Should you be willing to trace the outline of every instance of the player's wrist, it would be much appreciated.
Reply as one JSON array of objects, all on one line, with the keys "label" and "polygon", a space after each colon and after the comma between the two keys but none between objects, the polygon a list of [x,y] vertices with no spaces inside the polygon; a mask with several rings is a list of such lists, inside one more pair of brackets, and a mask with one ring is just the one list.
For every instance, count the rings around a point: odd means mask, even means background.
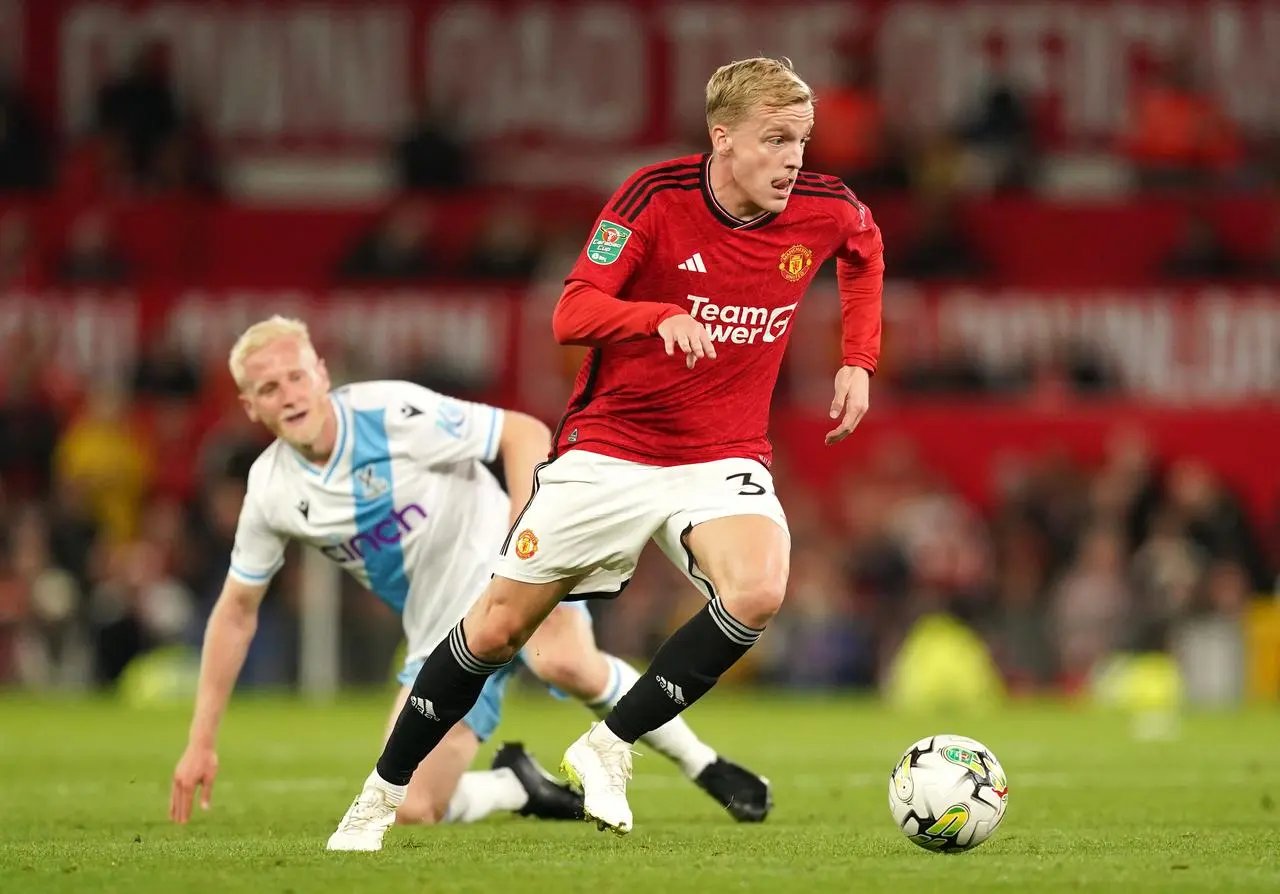
[{"label": "player's wrist", "polygon": [[188,746],[192,748],[204,748],[211,749],[215,748],[218,733],[216,721],[211,721],[198,717],[193,723],[189,731]]},{"label": "player's wrist", "polygon": [[216,734],[200,734],[190,736],[188,742],[188,748],[192,750],[216,750]]},{"label": "player's wrist", "polygon": [[685,315],[687,312],[674,305],[666,305],[655,314],[649,335],[660,335],[659,328],[663,322],[676,316]]},{"label": "player's wrist", "polygon": [[853,359],[846,358],[843,362],[843,368],[848,369],[854,369],[863,371],[869,377],[874,376],[874,367],[865,360]]}]

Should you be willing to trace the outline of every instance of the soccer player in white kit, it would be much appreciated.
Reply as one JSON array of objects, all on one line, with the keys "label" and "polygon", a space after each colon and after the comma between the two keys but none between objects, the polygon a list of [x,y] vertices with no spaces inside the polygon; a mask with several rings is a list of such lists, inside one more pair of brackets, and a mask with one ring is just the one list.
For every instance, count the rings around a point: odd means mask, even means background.
[{"label": "soccer player in white kit", "polygon": [[[174,773],[170,818],[186,823],[197,791],[203,786],[202,805],[207,808],[217,766],[215,744],[218,727],[255,630],[257,609],[291,539],[316,547],[401,615],[409,649],[392,718],[401,712],[423,659],[448,636],[488,584],[493,557],[532,488],[534,467],[550,451],[550,430],[528,415],[446,397],[405,381],[362,382],[333,390],[303,323],[275,317],[247,329],[231,352],[230,366],[247,414],[278,436],[251,467],[226,583],[208,623],[190,741]],[[554,819],[582,818],[581,796],[552,778],[518,745],[503,746],[489,771],[466,772],[481,745],[498,727],[504,690],[516,663],[490,678],[478,702],[417,770],[396,813],[396,822],[474,821],[501,810]],[[545,683],[580,700],[603,717],[639,676],[627,663],[597,650],[585,607],[569,603],[553,612],[521,653],[522,662]],[[762,821],[772,806],[767,782],[716,754],[679,717],[646,740],[741,821]],[[508,497],[485,464],[500,460],[512,497]],[[412,707],[430,718],[434,706],[418,698]]]}]

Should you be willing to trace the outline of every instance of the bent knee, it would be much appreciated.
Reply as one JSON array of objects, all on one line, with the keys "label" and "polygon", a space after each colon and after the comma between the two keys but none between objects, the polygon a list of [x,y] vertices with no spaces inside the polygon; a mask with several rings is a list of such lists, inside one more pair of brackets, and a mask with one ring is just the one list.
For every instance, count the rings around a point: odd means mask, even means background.
[{"label": "bent knee", "polygon": [[721,605],[732,617],[748,627],[760,629],[765,628],[780,609],[785,599],[786,585],[785,578],[771,576],[741,581],[717,591]]},{"label": "bent knee", "polygon": [[602,655],[578,652],[568,653],[541,651],[530,654],[530,650],[525,650],[524,660],[536,676],[545,683],[572,697],[583,699],[594,699],[607,686],[610,672],[606,659]]},{"label": "bent knee", "polygon": [[523,614],[509,605],[491,603],[486,605],[477,605],[467,617],[463,627],[467,646],[470,652],[481,660],[493,662],[506,662],[512,660],[531,634]]},{"label": "bent knee", "polygon": [[541,585],[525,584],[495,577],[489,587],[468,613],[464,622],[464,630],[468,648],[476,657],[486,661],[501,662],[511,661],[571,585],[560,583]]}]

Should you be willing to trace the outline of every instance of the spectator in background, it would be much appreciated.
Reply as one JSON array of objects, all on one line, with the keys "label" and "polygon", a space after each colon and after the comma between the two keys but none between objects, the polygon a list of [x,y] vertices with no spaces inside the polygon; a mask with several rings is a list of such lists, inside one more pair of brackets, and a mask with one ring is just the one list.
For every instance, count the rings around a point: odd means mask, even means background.
[{"label": "spectator in background", "polygon": [[126,72],[102,85],[97,98],[96,121],[99,130],[120,143],[126,151],[126,162],[135,184],[145,187],[155,180],[158,160],[168,144],[178,138],[182,121],[180,110],[170,82],[169,67],[165,46],[156,40],[143,45],[135,55]]},{"label": "spectator in background", "polygon": [[394,148],[395,165],[401,190],[410,191],[450,192],[468,189],[476,182],[472,153],[461,137],[461,128],[455,118],[424,100],[418,104],[417,116]]},{"label": "spectator in background", "polygon": [[129,265],[114,243],[108,216],[101,209],[90,209],[79,214],[71,225],[65,250],[58,264],[57,275],[61,282],[68,285],[117,285],[126,281],[130,273]]},{"label": "spectator in background", "polygon": [[1163,262],[1161,272],[1168,277],[1186,279],[1224,279],[1244,275],[1247,267],[1235,257],[1222,238],[1210,215],[1210,207],[1194,201],[1188,206],[1178,239]]},{"label": "spectator in background", "polygon": [[195,114],[183,108],[173,88],[167,47],[160,41],[151,41],[140,47],[126,71],[101,86],[96,103],[96,132],[83,141],[74,187],[89,196],[101,195],[102,187],[123,179],[133,194],[171,193],[177,191],[210,195],[219,192],[219,182],[213,146]]},{"label": "spectator in background", "polygon": [[0,379],[0,478],[7,496],[21,500],[37,499],[48,492],[52,477],[51,460],[57,440],[59,423],[46,387],[46,371],[49,364],[44,350],[32,327],[20,326],[10,338],[4,360],[4,375]]},{"label": "spectator in background", "polygon": [[200,370],[186,355],[179,340],[170,330],[146,341],[141,348],[141,354],[133,371],[132,388],[136,397],[148,399],[193,400],[199,396],[202,382]]},{"label": "spectator in background", "polygon": [[50,530],[42,512],[36,508],[28,508],[16,514],[12,530],[10,558],[12,574],[25,597],[29,611],[24,638],[25,673],[29,684],[44,686],[83,684],[88,675],[84,660],[85,646],[83,594],[74,576],[56,563],[56,558],[50,550]]},{"label": "spectator in background", "polygon": [[512,282],[526,282],[533,278],[540,265],[542,244],[536,220],[525,206],[513,201],[499,205],[491,212],[468,256],[461,272],[471,278]]},{"label": "spectator in background", "polygon": [[52,493],[46,510],[49,553],[54,563],[71,574],[80,592],[87,593],[101,575],[103,555],[102,525],[94,514],[94,508],[84,487],[77,480],[61,480]]},{"label": "spectator in background", "polygon": [[1035,136],[1032,117],[1022,93],[1011,72],[1003,63],[997,63],[990,72],[990,80],[984,89],[972,117],[960,129],[961,139],[970,150],[970,162],[985,172],[983,179],[991,189],[998,191],[1027,189],[1032,183],[1036,156]]},{"label": "spectator in background", "polygon": [[1119,150],[1134,164],[1140,186],[1145,189],[1204,187],[1219,183],[1238,168],[1243,157],[1240,139],[1233,125],[1221,109],[1219,101],[1202,86],[1195,67],[1195,55],[1185,50],[1160,63],[1147,81],[1137,87],[1132,98],[1128,129],[1119,139]]},{"label": "spectator in background", "polygon": [[68,425],[56,449],[54,460],[55,475],[61,485],[72,485],[82,488],[107,541],[114,543],[126,541],[135,536],[142,504],[154,474],[153,458],[139,431],[129,422],[125,393],[111,383],[96,383],[87,398],[85,407]]},{"label": "spectator in background", "polygon": [[430,246],[431,237],[435,222],[429,206],[425,201],[407,200],[399,203],[361,239],[339,265],[338,274],[343,280],[372,282],[419,279],[443,273]]},{"label": "spectator in background", "polygon": [[1238,500],[1225,488],[1219,478],[1204,464],[1192,459],[1185,459],[1172,464],[1166,476],[1164,508],[1173,514],[1186,536],[1214,560],[1234,562],[1240,566],[1253,586],[1261,590],[1270,586],[1271,582],[1266,556],[1250,526],[1246,515]]},{"label": "spectator in background", "polygon": [[797,550],[788,587],[788,611],[770,631],[770,642],[758,658],[762,675],[768,681],[797,688],[869,685],[874,679],[876,660],[874,631],[867,619],[859,616],[842,575],[837,552],[828,544],[811,543]]},{"label": "spectator in background", "polygon": [[1109,525],[1096,525],[1083,531],[1076,557],[1051,594],[1050,631],[1056,646],[1058,682],[1069,690],[1083,684],[1101,660],[1130,644],[1131,605],[1133,598],[1126,572],[1126,547],[1121,530]]},{"label": "spectator in background", "polygon": [[40,277],[38,258],[34,249],[31,225],[26,215],[17,209],[0,214],[0,288],[29,287],[37,285]]},{"label": "spectator in background", "polygon": [[50,179],[48,144],[37,122],[36,116],[11,79],[0,70],[0,193],[33,192],[47,188]]},{"label": "spectator in background", "polygon": [[867,195],[880,191],[906,188],[907,174],[900,146],[876,89],[874,64],[870,53],[853,48],[841,57],[839,75],[834,83],[819,88],[822,104],[822,123],[805,151],[805,167],[840,177],[857,193]]},{"label": "spectator in background", "polygon": [[948,193],[925,194],[918,203],[915,232],[902,254],[892,265],[894,276],[926,280],[971,278],[984,273],[986,266],[977,255],[959,215],[955,201]]}]

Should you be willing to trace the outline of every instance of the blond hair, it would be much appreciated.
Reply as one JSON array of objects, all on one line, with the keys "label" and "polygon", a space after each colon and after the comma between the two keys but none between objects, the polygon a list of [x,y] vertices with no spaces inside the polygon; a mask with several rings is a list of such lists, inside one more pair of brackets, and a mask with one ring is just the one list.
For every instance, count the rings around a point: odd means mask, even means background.
[{"label": "blond hair", "polygon": [[238,387],[242,392],[248,386],[246,364],[248,357],[257,351],[277,341],[284,339],[293,339],[297,341],[304,355],[314,362],[318,359],[306,324],[300,320],[276,315],[250,326],[237,340],[229,353],[229,369]]},{"label": "blond hair", "polygon": [[751,116],[757,108],[777,109],[801,103],[812,103],[816,100],[813,91],[797,74],[789,57],[756,57],[729,63],[716,70],[709,80],[706,89],[706,115],[709,128],[717,125],[732,126]]}]

